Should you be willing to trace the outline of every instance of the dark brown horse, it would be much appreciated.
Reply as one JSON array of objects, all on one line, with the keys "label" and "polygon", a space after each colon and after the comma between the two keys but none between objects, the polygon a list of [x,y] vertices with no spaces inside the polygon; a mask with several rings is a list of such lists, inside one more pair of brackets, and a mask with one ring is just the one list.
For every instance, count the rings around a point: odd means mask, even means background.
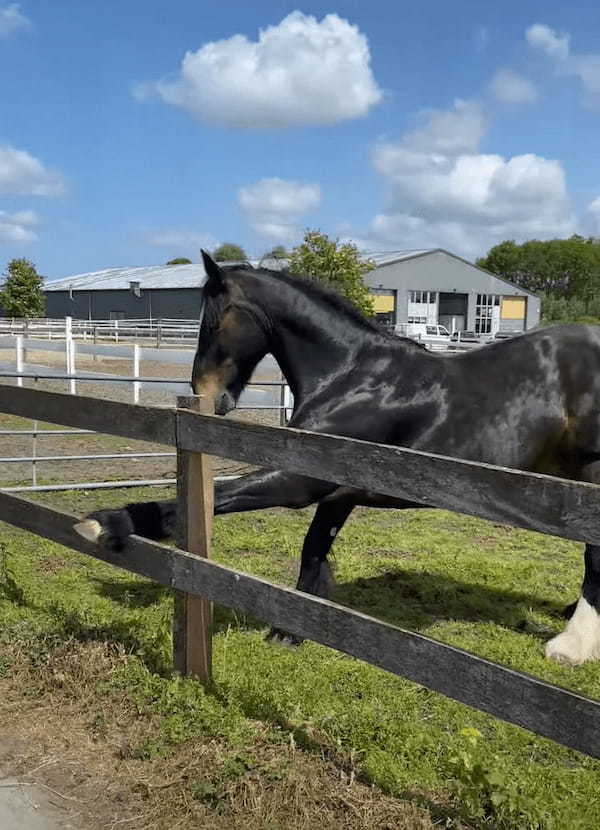
[{"label": "dark brown horse", "polygon": [[[337,295],[314,282],[282,273],[248,267],[220,267],[204,254],[206,273],[204,313],[193,371],[193,390],[213,397],[217,413],[224,415],[234,407],[258,362],[269,352],[276,358],[294,394],[294,410],[290,426],[411,448],[517,469],[548,473],[586,481],[600,481],[600,331],[585,326],[559,326],[536,331],[466,353],[432,354],[409,340],[387,335]],[[316,502],[318,506],[303,545],[298,589],[326,597],[330,578],[327,559],[333,540],[356,505],[402,508],[423,506],[284,472],[262,471],[217,484],[215,495],[216,514],[276,507],[301,508]],[[600,656],[600,546],[586,545],[583,590],[564,632],[547,643],[546,654],[556,659],[577,664]],[[122,547],[131,532],[157,539],[169,535],[175,525],[175,502],[131,504],[117,511],[100,511],[78,526],[82,533],[111,546]]]}]

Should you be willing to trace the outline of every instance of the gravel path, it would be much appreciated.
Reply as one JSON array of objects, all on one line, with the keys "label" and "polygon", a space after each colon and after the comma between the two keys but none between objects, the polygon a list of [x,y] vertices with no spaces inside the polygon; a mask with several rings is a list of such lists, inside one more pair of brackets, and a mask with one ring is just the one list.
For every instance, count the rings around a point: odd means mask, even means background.
[{"label": "gravel path", "polygon": [[5,830],[64,830],[77,827],[70,822],[64,823],[65,816],[63,812],[52,804],[48,793],[39,786],[27,784],[21,784],[15,779],[0,779],[0,829]]}]

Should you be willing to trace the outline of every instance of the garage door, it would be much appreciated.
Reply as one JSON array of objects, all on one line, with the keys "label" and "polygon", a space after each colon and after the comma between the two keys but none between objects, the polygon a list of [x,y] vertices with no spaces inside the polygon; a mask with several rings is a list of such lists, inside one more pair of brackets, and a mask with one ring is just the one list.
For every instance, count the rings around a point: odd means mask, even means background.
[{"label": "garage door", "polygon": [[503,297],[501,304],[501,330],[512,330],[519,331],[525,329],[526,305],[526,297]]}]

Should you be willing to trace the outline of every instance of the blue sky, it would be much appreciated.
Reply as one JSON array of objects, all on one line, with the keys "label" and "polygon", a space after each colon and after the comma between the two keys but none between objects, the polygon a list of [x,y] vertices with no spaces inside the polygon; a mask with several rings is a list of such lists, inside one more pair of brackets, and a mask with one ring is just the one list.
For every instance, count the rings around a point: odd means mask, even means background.
[{"label": "blue sky", "polygon": [[53,278],[114,266],[156,264],[181,254],[197,260],[199,247],[234,240],[255,257],[277,244],[294,245],[308,226],[354,242],[367,251],[441,246],[472,259],[503,239],[549,238],[577,232],[600,235],[600,166],[597,149],[600,120],[600,12],[591,0],[490,4],[465,0],[403,4],[381,0],[316,3],[125,0],[95,4],[72,0],[31,0],[17,4],[0,0],[0,266],[16,255],[33,259],[41,273]]}]

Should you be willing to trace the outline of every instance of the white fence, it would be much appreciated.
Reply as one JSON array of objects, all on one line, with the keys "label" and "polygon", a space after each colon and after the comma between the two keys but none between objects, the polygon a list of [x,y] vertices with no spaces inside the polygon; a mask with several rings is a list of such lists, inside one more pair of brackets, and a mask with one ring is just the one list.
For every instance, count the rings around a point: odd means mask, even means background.
[{"label": "white fence", "polygon": [[[145,362],[186,366],[190,378],[195,351],[190,349],[170,350],[141,346],[137,343],[113,345],[78,342],[67,326],[65,338],[61,340],[41,340],[21,336],[0,336],[0,373],[5,377],[16,377],[18,386],[22,386],[24,377],[34,377],[67,381],[70,394],[76,394],[78,382],[100,381],[131,384],[133,403],[139,403],[142,388],[167,391],[175,395],[190,394],[190,383],[183,378],[177,379],[166,377],[143,377],[141,365]],[[250,389],[242,394],[239,407],[246,409],[284,409],[289,419],[293,405],[291,393],[272,358],[266,358],[261,365],[279,374],[281,379],[274,381],[261,381],[250,385]],[[131,369],[128,375],[115,374],[77,370],[77,356],[123,360],[129,362]],[[32,363],[27,360],[28,352],[61,354],[65,373],[38,363]],[[4,360],[1,354],[6,350],[14,352],[14,358]]]},{"label": "white fence", "polygon": [[[144,362],[165,364],[167,375],[169,366],[180,365],[186,367],[190,378],[195,351],[191,349],[164,349],[140,346],[136,343],[113,345],[77,341],[68,319],[60,339],[46,340],[26,337],[21,334],[0,336],[0,379],[13,379],[21,388],[25,381],[66,381],[69,393],[77,395],[77,385],[90,383],[127,384],[131,389],[133,403],[139,403],[141,391],[145,389],[165,392],[173,396],[191,394],[190,381],[169,377],[145,377],[141,371]],[[32,429],[0,430],[0,436],[32,435],[32,455],[3,457],[0,461],[6,463],[31,463],[31,485],[2,488],[8,491],[39,490],[92,489],[102,487],[119,487],[173,484],[175,479],[133,480],[106,482],[82,482],[70,484],[38,485],[38,467],[40,463],[102,459],[169,457],[175,453],[154,452],[72,455],[38,454],[38,441],[56,436],[79,435],[86,430],[55,430],[39,429],[38,422],[34,420]],[[237,407],[243,410],[268,410],[279,411],[279,423],[284,426],[292,413],[293,398],[274,360],[269,357],[261,364],[262,370],[270,370],[279,374],[280,380],[254,381],[242,394]],[[77,356],[122,360],[130,363],[130,373],[126,375],[77,370]],[[66,371],[28,361],[28,352],[59,354]],[[3,351],[12,352],[8,359],[1,358]]]},{"label": "white fence", "polygon": [[40,338],[54,340],[65,340],[70,334],[75,338],[96,343],[103,340],[118,343],[123,340],[154,340],[157,346],[182,343],[192,345],[198,337],[198,321],[182,319],[151,319],[79,320],[68,317],[59,319],[43,318],[0,318],[0,335],[21,335],[26,338]]}]

